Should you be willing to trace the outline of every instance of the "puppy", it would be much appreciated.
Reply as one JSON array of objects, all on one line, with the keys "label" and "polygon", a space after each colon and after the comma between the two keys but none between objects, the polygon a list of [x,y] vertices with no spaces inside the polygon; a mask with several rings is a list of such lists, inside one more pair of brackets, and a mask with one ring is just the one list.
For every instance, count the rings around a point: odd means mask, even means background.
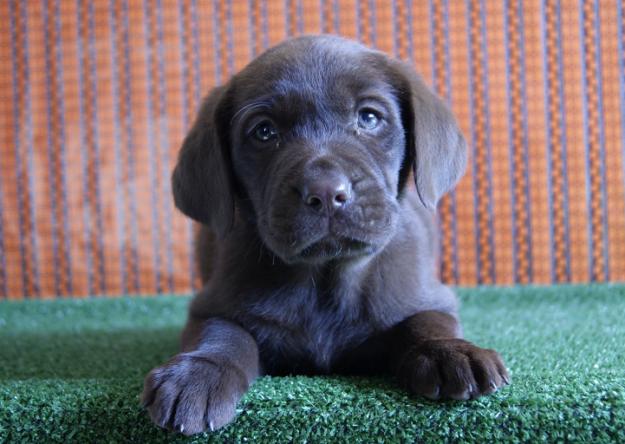
[{"label": "puppy", "polygon": [[205,285],[192,301],[182,339],[182,352],[146,376],[142,400],[155,424],[189,434],[218,429],[234,419],[236,404],[257,376],[264,374],[391,374],[411,393],[433,399],[464,400],[493,392],[508,382],[508,374],[498,353],[463,341],[454,294],[437,280],[435,210],[438,199],[458,182],[466,165],[466,144],[450,112],[407,65],[348,40],[330,36],[307,36],[286,41],[261,55],[223,86],[215,88],[204,101],[196,121],[183,143],[172,179],[175,204],[184,214],[203,224],[198,241],[198,256]]}]

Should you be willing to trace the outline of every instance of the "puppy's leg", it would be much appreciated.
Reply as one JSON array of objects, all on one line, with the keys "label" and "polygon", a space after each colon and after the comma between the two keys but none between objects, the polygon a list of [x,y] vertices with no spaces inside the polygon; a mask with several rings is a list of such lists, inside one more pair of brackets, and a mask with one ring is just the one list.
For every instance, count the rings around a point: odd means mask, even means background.
[{"label": "puppy's leg", "polygon": [[237,403],[257,376],[259,372],[258,346],[251,335],[238,325],[222,319],[214,318],[201,322],[190,319],[183,335],[183,352],[173,357],[168,363],[151,371],[145,379],[142,401],[154,422],[161,427],[175,429],[187,435],[198,433],[207,429],[216,430],[233,420]]},{"label": "puppy's leg", "polygon": [[463,400],[494,392],[503,385],[509,383],[509,375],[498,353],[493,350],[480,348],[461,338],[460,327],[457,320],[449,314],[437,311],[424,311],[411,316],[395,327],[392,336],[394,355],[392,361],[400,383],[413,393],[432,399],[450,399]]}]

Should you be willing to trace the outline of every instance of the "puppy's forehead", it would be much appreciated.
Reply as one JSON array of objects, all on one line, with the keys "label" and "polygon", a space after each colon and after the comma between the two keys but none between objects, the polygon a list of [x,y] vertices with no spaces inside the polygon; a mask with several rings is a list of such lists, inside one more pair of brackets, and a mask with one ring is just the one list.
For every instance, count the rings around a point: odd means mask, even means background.
[{"label": "puppy's forehead", "polygon": [[243,102],[261,96],[318,95],[354,95],[363,90],[379,88],[385,84],[382,66],[384,61],[382,53],[371,50],[353,41],[331,36],[310,36],[289,40],[267,51],[252,62],[234,78],[239,101]]}]

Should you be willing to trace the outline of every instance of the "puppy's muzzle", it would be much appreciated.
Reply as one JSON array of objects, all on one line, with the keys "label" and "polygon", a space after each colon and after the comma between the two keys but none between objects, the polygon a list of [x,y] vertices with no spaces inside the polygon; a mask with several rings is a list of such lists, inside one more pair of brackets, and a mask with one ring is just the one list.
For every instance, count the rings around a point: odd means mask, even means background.
[{"label": "puppy's muzzle", "polygon": [[284,181],[276,183],[275,194],[276,198],[269,222],[270,234],[267,238],[268,244],[288,263],[304,262],[311,264],[319,264],[331,260],[348,259],[374,254],[387,241],[389,229],[381,229],[381,225],[387,225],[392,217],[392,202],[384,201],[382,188],[377,185],[372,174],[366,175],[367,169],[336,154],[303,160],[293,165],[285,165]]}]

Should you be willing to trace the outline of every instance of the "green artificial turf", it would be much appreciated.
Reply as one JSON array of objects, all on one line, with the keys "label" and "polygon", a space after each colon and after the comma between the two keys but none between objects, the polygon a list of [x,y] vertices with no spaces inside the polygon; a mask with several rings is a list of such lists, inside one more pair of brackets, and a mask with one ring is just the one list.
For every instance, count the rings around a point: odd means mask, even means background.
[{"label": "green artificial turf", "polygon": [[258,380],[240,404],[238,419],[219,433],[186,438],[155,428],[138,405],[144,374],[176,352],[178,334],[185,317],[188,297],[169,297],[8,302],[0,302],[0,442],[154,442],[177,441],[204,442],[373,442],[472,441],[477,442],[532,441],[625,442],[625,285],[594,285],[590,286],[527,287],[507,289],[489,288],[460,291],[466,338],[500,351],[511,371],[513,384],[491,396],[468,402],[431,402],[409,396],[396,388],[392,380],[349,377],[265,377]]}]

